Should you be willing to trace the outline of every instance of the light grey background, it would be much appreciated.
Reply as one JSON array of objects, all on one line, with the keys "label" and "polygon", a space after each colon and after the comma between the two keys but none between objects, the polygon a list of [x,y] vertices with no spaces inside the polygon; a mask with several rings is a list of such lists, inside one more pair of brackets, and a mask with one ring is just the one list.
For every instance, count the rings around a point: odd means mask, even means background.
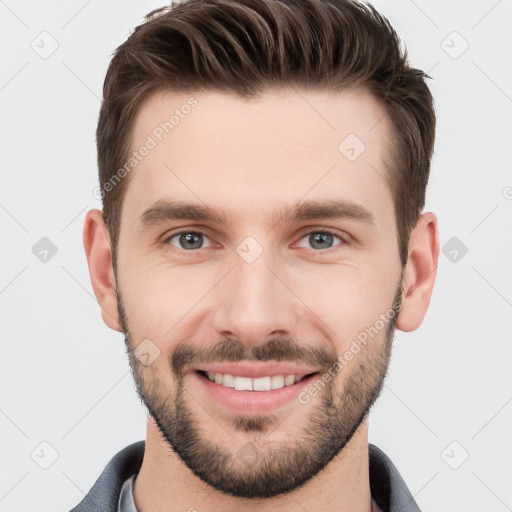
[{"label": "light grey background", "polygon": [[[0,0],[1,64],[0,68],[1,150],[0,224],[4,242],[0,252],[0,462],[0,511],[67,511],[82,499],[112,456],[126,445],[145,438],[146,413],[136,397],[121,334],[110,331],[103,323],[90,281],[81,237],[85,211],[102,207],[91,191],[98,185],[94,137],[104,76],[112,52],[149,11],[164,4],[156,1],[28,1]],[[391,21],[407,44],[412,64],[430,72],[438,117],[437,140],[426,209],[439,217],[442,252],[431,307],[421,328],[413,333],[397,332],[390,372],[383,393],[371,415],[370,440],[390,455],[424,512],[498,512],[512,509],[512,371],[512,272],[511,267],[512,241],[512,69],[512,0],[447,1],[399,0],[392,2],[381,0],[374,3]],[[43,236],[49,238],[58,250],[45,264],[32,251]],[[59,47],[48,56],[53,44]]]}]

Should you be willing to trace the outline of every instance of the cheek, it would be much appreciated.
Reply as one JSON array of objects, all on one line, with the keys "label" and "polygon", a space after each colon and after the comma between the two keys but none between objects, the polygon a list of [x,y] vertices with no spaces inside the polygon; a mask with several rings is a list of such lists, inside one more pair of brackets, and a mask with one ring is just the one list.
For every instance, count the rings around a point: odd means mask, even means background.
[{"label": "cheek", "polygon": [[304,274],[297,275],[293,281],[289,281],[290,286],[305,305],[305,313],[314,323],[316,316],[333,331],[324,331],[336,343],[338,352],[345,350],[360,333],[373,326],[378,322],[377,329],[382,330],[382,316],[389,312],[395,296],[398,277],[395,282],[390,278],[390,274],[367,268],[339,268],[317,271],[311,278],[305,279]]},{"label": "cheek", "polygon": [[129,324],[132,332],[144,337],[166,340],[174,339],[180,335],[180,330],[186,325],[188,317],[193,317],[195,307],[211,288],[213,283],[218,279],[217,274],[207,264],[187,265],[177,265],[171,266],[167,261],[131,258],[124,261],[120,278],[122,295]]}]

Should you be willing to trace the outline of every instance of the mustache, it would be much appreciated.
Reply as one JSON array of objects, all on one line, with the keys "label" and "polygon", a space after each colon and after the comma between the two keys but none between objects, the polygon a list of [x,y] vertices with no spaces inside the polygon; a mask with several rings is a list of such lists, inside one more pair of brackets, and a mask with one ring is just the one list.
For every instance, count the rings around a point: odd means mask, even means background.
[{"label": "mustache", "polygon": [[231,340],[220,341],[208,347],[194,344],[180,344],[170,356],[170,366],[175,375],[180,379],[183,375],[184,369],[192,364],[220,362],[261,361],[284,361],[292,363],[316,366],[326,370],[332,367],[338,360],[337,354],[323,345],[319,346],[306,345],[302,346],[287,338],[288,339],[272,339],[266,344],[253,347],[248,347],[239,341]]}]

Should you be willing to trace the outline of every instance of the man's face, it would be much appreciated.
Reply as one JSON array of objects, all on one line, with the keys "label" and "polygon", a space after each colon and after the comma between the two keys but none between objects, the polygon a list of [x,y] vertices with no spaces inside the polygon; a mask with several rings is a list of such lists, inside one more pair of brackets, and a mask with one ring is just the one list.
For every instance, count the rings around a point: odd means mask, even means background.
[{"label": "man's face", "polygon": [[[343,449],[361,424],[380,391],[386,373],[401,294],[401,273],[392,194],[385,180],[384,145],[390,129],[383,109],[368,93],[357,91],[334,95],[291,91],[271,92],[252,102],[213,92],[194,94],[197,106],[182,109],[191,96],[183,93],[159,93],[149,98],[142,107],[134,128],[133,151],[146,144],[152,147],[133,171],[123,203],[116,276],[118,308],[138,392],[167,442],[195,474],[220,491],[242,497],[269,497],[292,490],[312,478]],[[220,219],[179,215],[178,203],[218,212]],[[157,129],[176,109],[180,109],[179,120],[168,134]],[[335,218],[320,209],[344,201]],[[317,202],[318,208],[295,209],[297,203]]]}]

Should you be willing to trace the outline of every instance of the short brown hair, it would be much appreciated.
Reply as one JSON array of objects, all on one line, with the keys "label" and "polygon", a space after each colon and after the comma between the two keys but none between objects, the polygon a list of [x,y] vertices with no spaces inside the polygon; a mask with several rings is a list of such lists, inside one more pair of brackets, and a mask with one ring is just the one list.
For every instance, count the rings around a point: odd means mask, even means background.
[{"label": "short brown hair", "polygon": [[425,205],[425,196],[434,144],[436,122],[433,98],[426,83],[427,74],[409,66],[407,52],[389,21],[371,5],[349,0],[183,0],[150,12],[143,23],[115,51],[106,75],[97,131],[98,167],[104,219],[110,234],[115,268],[122,202],[129,179],[129,174],[113,186],[105,187],[126,161],[133,138],[133,127],[141,104],[151,93],[163,90],[181,92],[222,90],[245,99],[254,98],[269,89],[287,87],[334,92],[342,92],[354,87],[365,87],[386,109],[394,136],[386,164],[388,171],[386,178],[393,194],[401,265],[407,262],[409,236]]}]

